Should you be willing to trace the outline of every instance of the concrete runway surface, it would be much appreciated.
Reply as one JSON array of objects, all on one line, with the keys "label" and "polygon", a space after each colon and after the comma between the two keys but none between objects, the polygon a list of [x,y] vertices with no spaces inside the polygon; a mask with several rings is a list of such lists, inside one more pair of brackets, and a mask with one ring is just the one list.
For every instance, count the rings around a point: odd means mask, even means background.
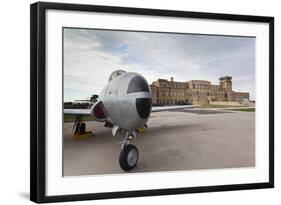
[{"label": "concrete runway surface", "polygon": [[[211,169],[226,168],[255,167],[255,112],[237,112],[218,110],[192,109],[183,111],[168,111],[153,113],[148,122],[148,129],[143,133],[138,133],[137,138],[134,142],[138,149],[140,154],[140,158],[137,167],[129,172],[137,172],[169,171],[186,170]],[[86,122],[87,126],[87,130],[93,130],[95,134],[92,138],[81,140],[74,140],[72,136],[72,129],[73,123],[64,123],[64,146],[63,144],[64,175],[67,176],[126,173],[120,167],[118,162],[119,158],[121,136],[113,137],[110,128],[104,128],[103,123],[95,122]]]}]

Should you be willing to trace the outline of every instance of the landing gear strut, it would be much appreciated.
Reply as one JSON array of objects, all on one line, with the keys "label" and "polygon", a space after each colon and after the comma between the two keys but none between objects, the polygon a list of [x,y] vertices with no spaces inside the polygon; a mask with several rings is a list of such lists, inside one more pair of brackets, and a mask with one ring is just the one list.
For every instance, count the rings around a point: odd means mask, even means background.
[{"label": "landing gear strut", "polygon": [[74,134],[84,134],[86,131],[86,124],[85,123],[80,121],[76,121],[74,125],[75,129],[74,127]]},{"label": "landing gear strut", "polygon": [[128,171],[136,167],[139,157],[139,153],[137,148],[135,145],[131,144],[131,141],[136,138],[136,133],[134,132],[131,133],[127,132],[126,131],[125,136],[121,143],[122,144],[121,148],[122,147],[119,157],[119,162],[120,166],[123,170]]},{"label": "landing gear strut", "polygon": [[73,126],[72,131],[73,132],[75,133],[73,134],[81,134],[85,133],[86,128],[86,124],[83,122],[81,117],[80,116],[76,116],[76,119]]}]

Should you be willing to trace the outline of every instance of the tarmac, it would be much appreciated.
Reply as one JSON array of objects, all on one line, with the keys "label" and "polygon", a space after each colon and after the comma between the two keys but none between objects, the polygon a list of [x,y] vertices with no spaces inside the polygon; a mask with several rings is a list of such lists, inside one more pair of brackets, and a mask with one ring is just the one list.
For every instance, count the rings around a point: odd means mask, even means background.
[{"label": "tarmac", "polygon": [[[199,108],[180,111],[168,111],[152,113],[147,124],[148,128],[142,133],[137,133],[137,139],[133,142],[138,148],[140,155],[138,166],[129,172],[149,172],[168,171],[191,170],[232,168],[251,167],[255,167],[255,112],[249,112],[233,111],[218,109],[202,109]],[[92,122],[86,122],[88,130],[94,131],[94,136],[88,139],[76,140],[73,138],[72,129],[73,123],[64,123],[63,157],[64,171],[64,176],[92,175],[101,174],[111,174],[126,173],[119,167],[119,155],[121,147],[119,143],[122,138],[119,136],[113,137],[111,133],[111,129],[104,127],[104,123],[90,121]]]}]

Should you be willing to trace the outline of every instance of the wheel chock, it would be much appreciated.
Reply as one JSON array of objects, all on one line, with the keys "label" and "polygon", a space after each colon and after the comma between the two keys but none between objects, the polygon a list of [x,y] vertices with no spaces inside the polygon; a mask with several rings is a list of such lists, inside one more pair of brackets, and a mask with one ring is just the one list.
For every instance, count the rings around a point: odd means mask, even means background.
[{"label": "wheel chock", "polygon": [[79,133],[75,133],[73,136],[74,139],[77,140],[82,140],[92,138],[90,137],[94,136],[94,133],[91,131],[87,131],[89,132]]},{"label": "wheel chock", "polygon": [[139,128],[137,131],[140,133],[144,133],[145,132],[145,128],[143,127]]}]

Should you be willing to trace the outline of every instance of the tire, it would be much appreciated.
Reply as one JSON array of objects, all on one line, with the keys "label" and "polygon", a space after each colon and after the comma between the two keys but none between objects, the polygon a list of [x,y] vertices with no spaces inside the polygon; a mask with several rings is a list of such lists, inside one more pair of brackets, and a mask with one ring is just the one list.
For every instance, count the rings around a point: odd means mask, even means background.
[{"label": "tire", "polygon": [[139,153],[137,147],[131,144],[127,144],[129,145],[124,145],[124,146],[120,153],[119,160],[120,167],[125,171],[128,171],[136,167],[139,157]]},{"label": "tire", "polygon": [[80,128],[80,134],[82,134],[86,132],[86,124],[85,123],[81,123]]}]

